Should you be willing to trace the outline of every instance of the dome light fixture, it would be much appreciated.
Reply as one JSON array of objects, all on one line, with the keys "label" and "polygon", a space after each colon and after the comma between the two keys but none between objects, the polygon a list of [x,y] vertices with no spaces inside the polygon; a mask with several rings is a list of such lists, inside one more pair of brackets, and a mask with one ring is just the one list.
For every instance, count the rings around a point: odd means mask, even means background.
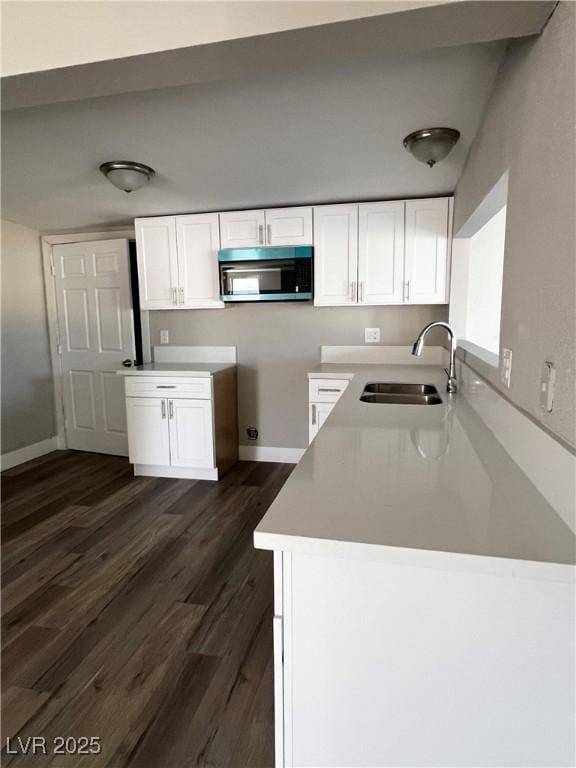
[{"label": "dome light fixture", "polygon": [[460,132],[454,129],[443,127],[434,127],[436,128],[422,129],[409,134],[403,141],[404,146],[418,161],[427,163],[431,168],[438,162],[444,159],[449,153],[457,142],[460,137]]},{"label": "dome light fixture", "polygon": [[146,165],[137,162],[127,161],[109,161],[100,165],[99,169],[103,174],[113,185],[127,193],[137,190],[147,184],[155,174],[155,170]]}]

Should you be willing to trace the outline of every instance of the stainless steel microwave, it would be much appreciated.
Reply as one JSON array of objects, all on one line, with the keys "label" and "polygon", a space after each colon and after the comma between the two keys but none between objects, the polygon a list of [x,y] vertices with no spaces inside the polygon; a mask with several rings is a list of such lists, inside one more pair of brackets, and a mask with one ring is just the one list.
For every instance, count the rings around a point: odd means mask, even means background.
[{"label": "stainless steel microwave", "polygon": [[313,298],[313,249],[310,245],[296,247],[277,247],[234,249],[224,249],[219,251],[219,263],[221,299],[226,302],[283,301],[306,301]]}]

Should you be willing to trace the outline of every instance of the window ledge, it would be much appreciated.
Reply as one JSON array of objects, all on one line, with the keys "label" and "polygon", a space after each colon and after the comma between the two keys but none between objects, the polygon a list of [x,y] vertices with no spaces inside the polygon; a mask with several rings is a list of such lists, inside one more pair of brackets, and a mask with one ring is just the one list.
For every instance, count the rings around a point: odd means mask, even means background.
[{"label": "window ledge", "polygon": [[478,345],[466,340],[458,340],[458,347],[466,352],[471,354],[485,363],[497,369],[499,368],[499,355]]}]

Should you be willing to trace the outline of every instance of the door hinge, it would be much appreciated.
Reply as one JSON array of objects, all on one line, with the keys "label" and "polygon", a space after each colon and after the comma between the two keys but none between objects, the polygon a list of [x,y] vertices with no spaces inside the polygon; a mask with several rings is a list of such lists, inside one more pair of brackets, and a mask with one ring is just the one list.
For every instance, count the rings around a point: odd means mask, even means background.
[{"label": "door hinge", "polygon": [[58,355],[62,355],[62,347],[61,343],[58,342],[56,346],[57,352]]},{"label": "door hinge", "polygon": [[53,257],[51,257],[50,262],[50,268],[51,274],[54,278],[56,276],[55,263],[54,265]]}]

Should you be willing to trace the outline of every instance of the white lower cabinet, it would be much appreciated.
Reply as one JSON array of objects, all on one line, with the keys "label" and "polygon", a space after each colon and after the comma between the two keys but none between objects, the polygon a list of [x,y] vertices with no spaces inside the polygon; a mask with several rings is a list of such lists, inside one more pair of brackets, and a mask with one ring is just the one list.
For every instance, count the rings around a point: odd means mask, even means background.
[{"label": "white lower cabinet", "polygon": [[312,442],[319,430],[323,425],[328,416],[334,407],[334,403],[309,403],[309,442]]},{"label": "white lower cabinet", "polygon": [[231,367],[209,378],[153,377],[126,374],[126,403],[130,462],[134,464],[135,475],[142,475],[216,480],[238,460],[238,445],[236,390],[236,369]]},{"label": "white lower cabinet", "polygon": [[378,561],[373,551],[362,559],[320,551],[313,553],[274,551],[274,643],[276,768],[310,768],[374,766],[381,768],[402,766],[478,768],[574,765],[574,713],[573,680],[566,670],[573,669],[573,583],[482,572],[473,565],[467,571],[461,562],[450,569],[448,558],[438,567]]},{"label": "white lower cabinet", "polygon": [[311,443],[333,409],[335,405],[349,384],[349,380],[345,379],[327,379],[309,378],[309,443]]},{"label": "white lower cabinet", "polygon": [[171,466],[184,467],[192,466],[205,468],[214,466],[214,452],[212,428],[212,402],[208,400],[201,400],[177,398],[168,400],[168,417],[170,440]]},{"label": "white lower cabinet", "polygon": [[131,397],[126,399],[127,419],[129,442],[129,460],[135,464],[148,464],[162,466],[170,466],[170,458],[169,433],[166,425],[167,411],[167,401],[162,398],[149,398]]}]

